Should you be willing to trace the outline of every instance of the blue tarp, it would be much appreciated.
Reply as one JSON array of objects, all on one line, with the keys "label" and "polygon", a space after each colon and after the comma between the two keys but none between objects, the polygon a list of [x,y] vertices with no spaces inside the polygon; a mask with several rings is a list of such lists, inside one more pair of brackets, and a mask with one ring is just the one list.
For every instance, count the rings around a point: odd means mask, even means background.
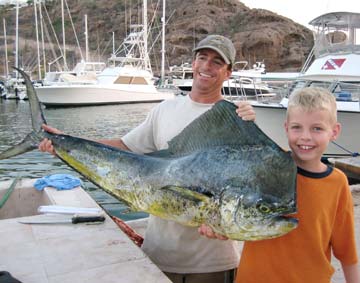
[{"label": "blue tarp", "polygon": [[57,189],[58,190],[69,190],[81,185],[81,180],[78,178],[68,174],[55,174],[47,176],[46,176],[37,180],[34,184],[34,187],[38,190],[42,190],[46,187],[53,187]]}]

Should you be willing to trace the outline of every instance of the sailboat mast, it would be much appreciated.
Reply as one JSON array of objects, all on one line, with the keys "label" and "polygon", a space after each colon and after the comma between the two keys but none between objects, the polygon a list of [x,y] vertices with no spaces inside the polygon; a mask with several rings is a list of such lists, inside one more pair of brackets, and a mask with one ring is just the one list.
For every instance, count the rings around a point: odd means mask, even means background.
[{"label": "sailboat mast", "polygon": [[41,5],[40,1],[39,3],[38,1],[39,7],[40,24],[41,34],[42,49],[43,57],[43,61],[44,71],[46,74],[46,61],[45,48],[44,37],[43,20]]},{"label": "sailboat mast", "polygon": [[[18,0],[16,2],[16,32],[15,49],[15,67],[18,68],[18,25],[19,9],[19,5]],[[18,73],[16,70],[16,79],[18,79]]]},{"label": "sailboat mast", "polygon": [[85,45],[86,43],[85,52],[85,59],[87,63],[89,60],[88,52],[89,54],[88,47],[88,31],[87,18],[87,14],[85,14],[85,42],[86,40]]},{"label": "sailboat mast", "polygon": [[65,35],[65,31],[64,14],[64,0],[61,0],[61,4],[62,18],[62,26],[63,42],[63,50],[64,66],[65,70],[68,70],[67,66],[66,53],[66,48]]},{"label": "sailboat mast", "polygon": [[148,36],[147,37],[148,33],[147,22],[148,24],[147,15],[147,0],[144,0],[143,7],[143,24],[144,38],[143,36],[144,44],[144,49],[146,56],[148,53],[148,46],[147,42]]},{"label": "sailboat mast", "polygon": [[161,62],[161,84],[163,85],[165,81],[165,22],[165,16],[166,0],[163,0],[163,6],[162,17],[161,22],[162,20],[162,46],[161,55],[162,53]]},{"label": "sailboat mast", "polygon": [[144,58],[144,64],[145,69],[150,71],[151,72],[152,72],[151,68],[150,59],[148,53],[148,26],[147,7],[147,0],[143,0],[143,34]]},{"label": "sailboat mast", "polygon": [[6,21],[4,17],[3,19],[4,34],[4,38],[5,54],[5,68],[6,74],[5,72],[5,77],[7,80],[9,75],[8,60],[7,47],[7,43],[6,26]]},{"label": "sailboat mast", "polygon": [[38,68],[38,79],[40,80],[42,79],[41,74],[41,65],[40,54],[39,37],[38,33],[39,33],[38,29],[37,10],[37,0],[35,0],[34,5],[35,23],[36,36],[37,50]]}]

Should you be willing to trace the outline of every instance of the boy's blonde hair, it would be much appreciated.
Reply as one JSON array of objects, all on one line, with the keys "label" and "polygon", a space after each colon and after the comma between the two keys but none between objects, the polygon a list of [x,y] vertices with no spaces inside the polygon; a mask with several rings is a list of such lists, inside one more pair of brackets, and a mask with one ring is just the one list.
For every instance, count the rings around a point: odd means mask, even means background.
[{"label": "boy's blonde hair", "polygon": [[288,103],[287,112],[286,118],[288,118],[289,112],[292,108],[296,107],[300,107],[306,112],[310,111],[319,110],[325,110],[329,112],[331,120],[331,122],[336,123],[337,121],[337,112],[336,99],[334,95],[326,89],[318,87],[307,87],[296,91],[290,95]]}]

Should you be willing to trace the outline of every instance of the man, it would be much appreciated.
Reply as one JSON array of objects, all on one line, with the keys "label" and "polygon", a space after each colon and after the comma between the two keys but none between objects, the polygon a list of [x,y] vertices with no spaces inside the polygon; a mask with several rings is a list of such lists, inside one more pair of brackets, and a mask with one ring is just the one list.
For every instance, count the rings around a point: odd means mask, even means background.
[{"label": "man", "polygon": [[[170,140],[177,135],[190,123],[199,116],[211,108],[213,104],[222,99],[221,89],[223,82],[230,77],[235,58],[236,51],[232,43],[229,39],[219,35],[211,35],[200,41],[194,52],[192,67],[194,76],[192,89],[188,96],[180,96],[174,99],[165,101],[159,104],[150,112],[145,121],[122,138],[117,140],[101,140],[100,142],[137,153],[146,153],[167,148]],[[196,228],[183,226],[172,221],[164,220],[154,216],[150,216],[149,221],[142,248],[152,260],[173,282],[200,283],[221,283],[233,281],[233,272],[239,261],[239,254],[238,243],[231,241],[211,240],[201,236]],[[254,120],[255,114],[252,108],[248,103],[243,102],[238,105],[237,114],[245,120]],[[51,141],[45,140],[39,146],[39,150],[53,152]],[[54,131],[54,129],[44,126],[45,130]]]}]

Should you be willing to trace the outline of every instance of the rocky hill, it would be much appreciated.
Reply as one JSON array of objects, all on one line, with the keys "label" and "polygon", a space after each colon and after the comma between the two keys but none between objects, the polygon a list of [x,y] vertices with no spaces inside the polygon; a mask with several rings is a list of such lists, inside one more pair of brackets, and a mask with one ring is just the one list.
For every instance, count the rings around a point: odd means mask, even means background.
[{"label": "rocky hill", "polygon": [[[237,0],[166,0],[166,58],[168,66],[175,65],[191,61],[191,51],[195,44],[208,34],[220,34],[230,37],[233,41],[237,50],[237,60],[248,60],[250,65],[256,61],[264,61],[268,71],[295,71],[300,69],[312,47],[313,43],[312,32],[305,27],[296,23],[289,19],[266,10],[256,9],[250,9]],[[65,17],[67,56],[70,65],[80,59],[80,52],[76,46],[76,38],[73,31],[72,22],[84,55],[85,50],[84,15],[88,16],[88,28],[89,48],[93,60],[106,60],[112,52],[112,37],[114,32],[116,46],[120,45],[128,30],[129,24],[141,22],[142,16],[142,2],[127,0],[123,1],[111,0],[68,0],[63,2],[68,5],[71,16],[71,21],[65,8]],[[32,66],[36,71],[37,55],[34,10],[33,4],[20,9],[19,16],[19,36],[20,62],[25,66]],[[62,36],[61,5],[60,0],[46,2],[42,9],[46,54],[48,62],[54,61],[60,54],[54,35],[53,29],[57,35],[60,46],[62,47]],[[0,6],[0,16],[6,20],[6,26],[8,53],[10,64],[14,65],[15,36],[15,11],[14,6]],[[160,19],[162,11],[161,4],[154,0],[148,1],[148,19],[153,21],[151,28],[152,36],[149,40],[154,40],[161,29]],[[161,44],[159,38],[154,45],[150,43],[152,52],[151,57],[154,69],[158,71],[160,67],[160,56]],[[1,31],[0,46],[1,57],[4,58],[4,38]],[[0,72],[3,72],[4,63],[0,63]],[[51,28],[48,18],[53,23]]]}]

